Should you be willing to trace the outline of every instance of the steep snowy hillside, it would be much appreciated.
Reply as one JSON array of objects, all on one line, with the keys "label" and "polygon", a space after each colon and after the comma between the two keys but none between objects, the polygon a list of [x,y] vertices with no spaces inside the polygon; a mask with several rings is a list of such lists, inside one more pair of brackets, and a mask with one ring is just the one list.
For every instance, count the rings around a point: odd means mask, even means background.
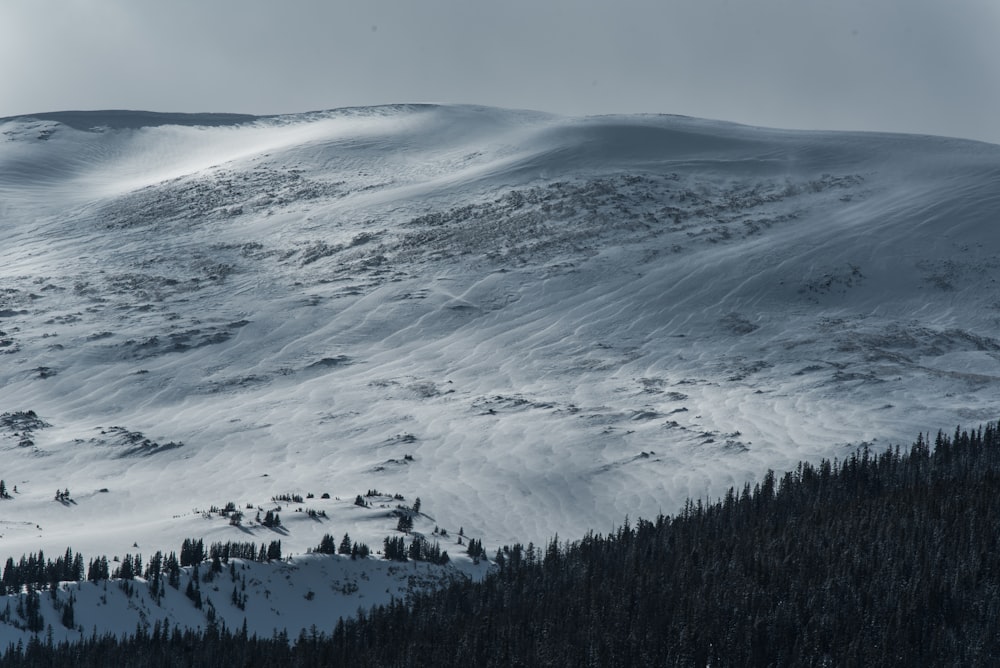
[{"label": "steep snowy hillside", "polygon": [[[202,520],[202,510],[231,501],[265,509],[276,494],[330,493],[328,520],[285,523],[284,551],[303,554],[323,533],[363,535],[375,545],[394,528],[335,508],[374,488],[423,500],[434,524],[496,545],[608,530],[625,518],[675,511],[687,497],[706,498],[802,459],[843,455],[863,441],[906,439],[916,431],[995,419],[1000,375],[1000,283],[1000,147],[963,141],[895,135],[785,132],[670,116],[568,118],[473,107],[399,106],[256,119],[93,112],[0,120],[0,474],[15,498],[0,501],[0,557],[72,549],[90,555],[176,549],[183,537],[268,541],[274,532],[248,520],[242,527]],[[55,490],[70,489],[72,502],[54,501]]]}]

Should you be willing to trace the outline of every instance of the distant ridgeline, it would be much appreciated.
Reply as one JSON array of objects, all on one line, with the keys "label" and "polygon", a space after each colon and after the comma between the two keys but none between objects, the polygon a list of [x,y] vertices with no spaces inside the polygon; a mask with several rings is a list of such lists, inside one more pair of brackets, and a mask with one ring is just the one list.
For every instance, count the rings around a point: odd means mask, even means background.
[{"label": "distant ridgeline", "polygon": [[141,630],[129,638],[95,637],[67,646],[38,638],[5,652],[0,667],[36,665],[190,665],[499,666],[524,665],[625,666],[650,665],[985,665],[1000,657],[1000,548],[996,523],[1000,513],[1000,434],[993,424],[974,430],[919,438],[909,450],[859,451],[843,461],[804,464],[780,477],[769,471],[759,484],[731,490],[718,503],[689,502],[678,516],[626,524],[608,536],[590,534],[573,543],[505,547],[495,555],[496,568],[481,582],[461,582],[340,621],[330,634],[258,638],[211,623],[203,634],[176,629]]}]

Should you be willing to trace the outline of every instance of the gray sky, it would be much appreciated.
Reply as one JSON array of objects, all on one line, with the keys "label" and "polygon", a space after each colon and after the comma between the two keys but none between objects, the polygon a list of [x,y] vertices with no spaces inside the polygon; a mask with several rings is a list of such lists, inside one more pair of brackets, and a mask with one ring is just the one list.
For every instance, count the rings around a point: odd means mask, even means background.
[{"label": "gray sky", "polygon": [[781,127],[815,129],[867,129],[951,135],[1000,142],[1000,0],[283,0],[0,0],[0,116],[55,110],[124,108],[160,111],[213,111],[267,114],[397,102],[469,103],[579,114],[630,112],[675,113]]}]

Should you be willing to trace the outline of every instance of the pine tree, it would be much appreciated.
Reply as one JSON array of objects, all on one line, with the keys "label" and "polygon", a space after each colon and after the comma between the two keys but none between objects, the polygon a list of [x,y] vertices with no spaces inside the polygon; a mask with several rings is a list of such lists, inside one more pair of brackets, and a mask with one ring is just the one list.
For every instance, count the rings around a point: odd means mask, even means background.
[{"label": "pine tree", "polygon": [[336,546],[335,539],[329,534],[324,534],[319,544],[314,551],[321,554],[336,554]]},{"label": "pine tree", "polygon": [[177,556],[175,552],[171,552],[167,558],[165,564],[165,569],[167,573],[167,581],[168,585],[175,589],[179,589],[180,573],[180,565]]},{"label": "pine tree", "polygon": [[77,553],[74,558],[73,564],[71,568],[71,573],[72,577],[70,579],[74,581],[81,581],[85,575],[83,557],[81,553]]},{"label": "pine tree", "polygon": [[34,633],[42,631],[44,627],[44,618],[41,613],[41,602],[38,592],[33,589],[29,588],[28,594],[25,601],[24,617],[28,630]]},{"label": "pine tree", "polygon": [[72,595],[63,608],[61,619],[63,626],[69,629],[75,629],[75,619]]},{"label": "pine tree", "polygon": [[126,554],[122,561],[120,566],[117,570],[116,577],[120,578],[124,580],[132,579],[134,575],[132,559],[131,555]]}]

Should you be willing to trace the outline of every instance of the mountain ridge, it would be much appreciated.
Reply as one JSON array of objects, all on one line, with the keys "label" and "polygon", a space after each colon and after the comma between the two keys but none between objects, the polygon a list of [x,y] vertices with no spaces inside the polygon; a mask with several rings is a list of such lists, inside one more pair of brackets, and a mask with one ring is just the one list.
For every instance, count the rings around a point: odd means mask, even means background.
[{"label": "mountain ridge", "polygon": [[[90,133],[44,120],[0,120],[0,211],[6,242],[0,250],[0,414],[34,414],[50,427],[2,431],[3,477],[20,495],[5,504],[0,556],[72,548],[90,555],[170,548],[199,531],[199,507],[311,491],[350,499],[361,489],[380,488],[423,499],[442,528],[470,531],[488,546],[605,531],[626,516],[653,516],[802,461],[845,456],[861,444],[906,439],[916,431],[996,419],[995,390],[1000,380],[1000,342],[994,337],[1000,274],[994,226],[1000,212],[1000,146],[913,136],[769,130],[674,116],[573,118],[479,107],[402,107],[307,114],[232,126],[161,126]],[[286,551],[302,554],[329,525],[301,523],[285,539]],[[338,515],[336,527],[378,544],[380,530]],[[53,502],[51,489],[82,490],[75,507]],[[212,537],[236,539],[239,529],[212,526]],[[142,435],[124,446],[121,433]]]}]

